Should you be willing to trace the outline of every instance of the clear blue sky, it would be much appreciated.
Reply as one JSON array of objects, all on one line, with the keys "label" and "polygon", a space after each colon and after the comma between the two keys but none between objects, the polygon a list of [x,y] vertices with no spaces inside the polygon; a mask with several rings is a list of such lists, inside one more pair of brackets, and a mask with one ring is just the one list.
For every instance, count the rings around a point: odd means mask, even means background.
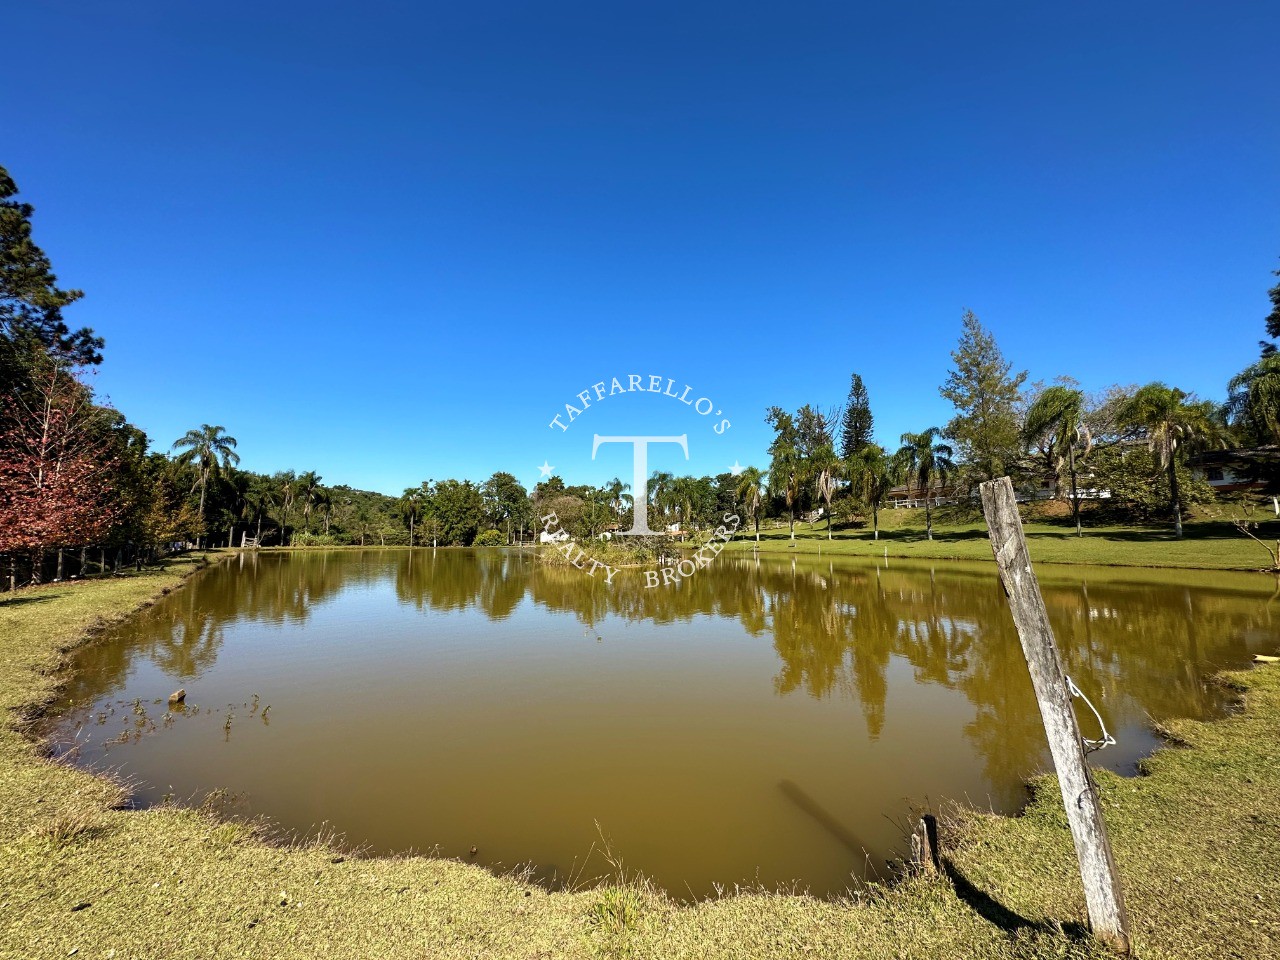
[{"label": "clear blue sky", "polygon": [[[794,4],[708,3],[78,3],[49,0],[7,8],[1,157],[36,210],[36,232],[64,283],[88,291],[70,315],[108,338],[98,386],[161,447],[202,421],[227,426],[251,469],[316,468],[327,481],[392,492],[430,477],[483,477],[507,468],[532,485],[545,459],[574,481],[627,472],[625,455],[590,465],[590,432],[690,432],[692,461],[653,464],[699,473],[765,460],[765,406],[839,402],[855,369],[866,378],[881,442],[949,418],[939,394],[965,306],[973,309],[1032,380],[1070,373],[1090,389],[1160,378],[1219,400],[1227,379],[1255,356],[1280,247],[1280,8],[1274,2]],[[616,398],[563,435],[546,425],[572,394],[605,377],[660,373],[713,398],[735,425],[712,445],[697,417],[661,398]]]}]

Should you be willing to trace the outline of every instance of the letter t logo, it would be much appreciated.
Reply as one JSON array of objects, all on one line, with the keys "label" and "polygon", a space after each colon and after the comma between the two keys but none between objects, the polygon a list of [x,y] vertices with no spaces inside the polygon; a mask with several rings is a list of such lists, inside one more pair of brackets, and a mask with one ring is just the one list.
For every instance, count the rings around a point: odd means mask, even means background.
[{"label": "letter t logo", "polygon": [[686,434],[678,436],[606,436],[594,435],[592,455],[594,461],[599,445],[611,443],[631,443],[633,447],[633,527],[629,530],[623,531],[621,535],[650,536],[657,535],[648,527],[647,518],[648,494],[647,484],[648,480],[647,452],[649,443],[673,443],[681,446],[687,461],[689,457]]}]

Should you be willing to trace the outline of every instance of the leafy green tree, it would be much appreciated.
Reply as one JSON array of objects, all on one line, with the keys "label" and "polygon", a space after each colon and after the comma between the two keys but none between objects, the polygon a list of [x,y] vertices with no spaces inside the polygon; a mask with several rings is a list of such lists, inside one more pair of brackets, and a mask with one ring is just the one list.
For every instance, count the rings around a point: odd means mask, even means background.
[{"label": "leafy green tree", "polygon": [[1177,464],[1188,452],[1223,443],[1223,430],[1212,403],[1195,399],[1193,395],[1159,382],[1153,382],[1139,389],[1130,399],[1121,412],[1121,421],[1141,432],[1160,469],[1166,473],[1169,485],[1170,507],[1178,540],[1184,536]]},{"label": "leafy green tree", "polygon": [[[1267,335],[1274,339],[1280,337],[1280,282],[1269,289],[1268,294],[1271,302],[1272,308],[1265,321]],[[1263,355],[1275,352],[1275,345],[1263,343]],[[1273,275],[1280,277],[1280,270],[1276,270]]]},{"label": "leafy green tree", "polygon": [[487,517],[496,527],[505,526],[507,543],[511,542],[513,525],[522,521],[525,515],[529,497],[526,489],[513,474],[505,472],[496,472],[481,487]]},{"label": "leafy green tree", "polygon": [[321,483],[322,478],[314,471],[308,471],[298,476],[296,485],[297,499],[300,504],[303,516],[305,533],[310,534],[311,517],[317,508],[321,506],[326,498],[324,489]]},{"label": "leafy green tree", "polygon": [[427,512],[439,525],[439,540],[447,544],[465,546],[471,545],[479,531],[484,516],[484,503],[479,487],[470,481],[449,480],[435,482],[427,498]]},{"label": "leafy green tree", "polygon": [[868,395],[862,379],[858,373],[852,373],[851,384],[841,419],[841,456],[847,461],[872,442],[873,424],[873,416],[870,408]]},{"label": "leafy green tree", "polygon": [[1077,537],[1082,535],[1077,474],[1077,448],[1082,448],[1082,456],[1087,456],[1092,446],[1092,436],[1085,422],[1084,394],[1080,391],[1063,385],[1054,385],[1044,389],[1028,410],[1023,424],[1022,439],[1027,448],[1036,443],[1041,443],[1054,465],[1056,474],[1060,476],[1064,461],[1069,471],[1072,508]]},{"label": "leafy green tree", "polygon": [[756,542],[759,543],[760,516],[766,493],[767,475],[757,467],[751,466],[745,468],[739,476],[736,491],[737,500],[741,503],[754,525]]},{"label": "leafy green tree", "polygon": [[1256,443],[1280,443],[1280,353],[1272,351],[1234,377],[1228,384],[1229,395],[1225,407],[1225,413],[1230,423]]},{"label": "leafy green tree", "polygon": [[873,521],[873,539],[878,540],[878,512],[886,497],[897,481],[899,463],[887,454],[883,448],[876,444],[867,444],[860,449],[847,461],[846,469],[851,477],[854,495],[871,509]]},{"label": "leafy green tree", "polygon": [[768,473],[771,491],[784,500],[788,513],[790,538],[794,541],[795,534],[794,527],[795,511],[805,485],[807,465],[802,452],[802,436],[795,417],[776,406],[769,409],[766,420],[776,433],[768,449],[771,459],[771,464]]},{"label": "leafy green tree", "polygon": [[35,209],[29,204],[17,201],[18,187],[6,169],[0,165],[0,372],[11,373],[16,351],[21,352],[20,341],[32,339],[51,355],[73,366],[99,364],[104,341],[87,328],[72,331],[62,317],[62,310],[82,297],[82,291],[59,289],[47,255],[33,242],[31,218]]},{"label": "leafy green tree", "polygon": [[196,465],[198,472],[198,482],[200,493],[198,513],[203,523],[206,519],[205,508],[207,487],[210,477],[220,469],[227,469],[239,463],[240,457],[235,451],[237,440],[226,434],[224,427],[204,424],[200,428],[191,430],[174,442],[173,449],[183,451],[177,459],[180,463]]},{"label": "leafy green tree", "polygon": [[919,433],[904,433],[901,438],[901,447],[896,456],[909,483],[915,484],[922,493],[925,501],[927,539],[932,540],[931,505],[932,490],[935,479],[943,489],[954,471],[953,450],[949,445],[939,442],[941,431],[935,426]]},{"label": "leafy green tree", "polygon": [[294,471],[288,470],[278,472],[272,476],[271,481],[276,491],[275,501],[279,512],[280,536],[280,546],[288,546],[288,527],[289,517],[297,497],[297,484],[298,478]]},{"label": "leafy green tree", "polygon": [[966,311],[962,319],[963,329],[957,349],[951,353],[955,366],[940,390],[941,396],[953,404],[957,412],[945,428],[944,435],[955,442],[960,460],[982,480],[988,480],[1005,474],[1016,460],[1020,446],[1016,404],[1020,388],[1027,376],[1025,371],[1012,375],[1012,365],[1005,360],[994,338],[971,311]]}]

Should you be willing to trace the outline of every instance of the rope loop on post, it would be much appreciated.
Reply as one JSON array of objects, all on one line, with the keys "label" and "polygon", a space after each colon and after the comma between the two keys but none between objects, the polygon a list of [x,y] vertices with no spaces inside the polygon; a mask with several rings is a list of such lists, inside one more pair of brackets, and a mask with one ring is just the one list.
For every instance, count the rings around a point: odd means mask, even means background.
[{"label": "rope loop on post", "polygon": [[1078,687],[1070,676],[1065,676],[1069,694],[1084,701],[1096,718],[1102,733],[1102,738],[1095,740],[1082,736],[1082,740],[1085,746],[1087,754],[1116,744],[1114,737],[1109,733],[1099,712],[1089,699]]}]

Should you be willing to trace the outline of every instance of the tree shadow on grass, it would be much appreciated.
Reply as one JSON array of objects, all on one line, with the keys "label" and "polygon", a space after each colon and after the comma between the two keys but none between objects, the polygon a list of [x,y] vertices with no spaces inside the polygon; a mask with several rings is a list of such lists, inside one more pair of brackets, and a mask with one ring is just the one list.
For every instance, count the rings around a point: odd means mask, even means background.
[{"label": "tree shadow on grass", "polygon": [[9,598],[0,598],[0,608],[16,607],[28,604],[48,602],[56,598],[50,594],[41,594],[32,596],[20,596]]},{"label": "tree shadow on grass", "polygon": [[1008,933],[1030,930],[1064,935],[1072,941],[1083,941],[1089,939],[1090,931],[1083,925],[1074,921],[1058,924],[1033,921],[1010,909],[970,882],[950,859],[943,857],[942,869],[960,900],[989,922]]}]

